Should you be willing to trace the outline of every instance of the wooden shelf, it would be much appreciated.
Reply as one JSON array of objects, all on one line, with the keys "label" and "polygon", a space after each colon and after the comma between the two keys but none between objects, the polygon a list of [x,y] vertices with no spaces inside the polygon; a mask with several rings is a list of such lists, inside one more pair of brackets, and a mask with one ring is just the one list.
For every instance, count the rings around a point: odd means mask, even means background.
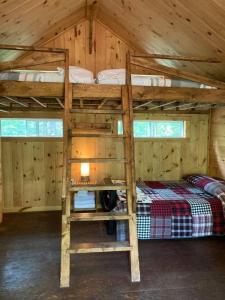
[{"label": "wooden shelf", "polygon": [[77,185],[70,187],[70,192],[73,192],[82,190],[93,191],[110,190],[127,190],[128,188],[128,186],[126,185],[111,185],[93,184],[81,184]]},{"label": "wooden shelf", "polygon": [[129,245],[129,242],[102,242],[100,243],[88,243],[72,244],[68,251],[70,254],[81,253],[91,253],[110,252],[114,252],[129,251],[133,248]]},{"label": "wooden shelf", "polygon": [[98,212],[94,213],[72,213],[68,219],[69,222],[74,221],[96,221],[113,220],[127,220],[131,218],[132,217],[127,214],[121,213],[103,212]]}]

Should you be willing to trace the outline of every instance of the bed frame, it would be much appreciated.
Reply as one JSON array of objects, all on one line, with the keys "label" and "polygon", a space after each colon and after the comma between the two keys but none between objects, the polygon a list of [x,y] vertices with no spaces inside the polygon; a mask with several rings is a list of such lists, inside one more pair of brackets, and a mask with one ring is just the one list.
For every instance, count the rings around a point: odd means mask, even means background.
[{"label": "bed frame", "polygon": [[[219,63],[220,61],[210,58],[201,58],[193,57],[189,58],[185,57],[151,54],[153,55],[137,54],[130,57],[129,63],[130,73],[134,73],[143,74],[155,72],[158,74],[200,82],[216,88],[216,89],[185,88],[179,87],[162,87],[140,86],[132,86],[132,104],[135,112],[143,112],[159,110],[173,111],[199,111],[212,108],[224,106],[225,92],[225,83],[194,74],[159,65],[152,62],[153,58],[184,60],[212,63]],[[8,81],[0,81],[0,94],[2,107],[1,112],[41,110],[62,111],[64,107],[64,83],[55,83]],[[102,108],[111,110],[110,114],[119,107],[122,91],[122,85],[82,84],[72,84],[72,88],[73,108],[79,109],[84,107],[88,109],[95,109],[97,114]],[[0,63],[0,71],[23,68],[58,62],[64,62],[65,49],[41,48],[36,47],[0,45],[0,49],[28,51],[33,55],[24,60],[7,63]]]}]

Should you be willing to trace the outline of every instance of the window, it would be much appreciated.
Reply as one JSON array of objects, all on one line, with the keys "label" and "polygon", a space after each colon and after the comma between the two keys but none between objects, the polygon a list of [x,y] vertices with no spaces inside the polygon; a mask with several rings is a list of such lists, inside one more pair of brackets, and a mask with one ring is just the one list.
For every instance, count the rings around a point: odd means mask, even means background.
[{"label": "window", "polygon": [[1,136],[4,137],[63,137],[63,121],[60,119],[19,119],[5,118],[0,120],[1,124],[0,122],[1,128]]},{"label": "window", "polygon": [[[146,120],[135,120],[133,124],[134,137],[137,138],[185,138],[186,135],[185,130],[185,121],[181,121],[161,120],[163,121],[157,120],[150,120],[152,121]],[[118,120],[118,134],[122,134],[123,132],[122,121]]]}]

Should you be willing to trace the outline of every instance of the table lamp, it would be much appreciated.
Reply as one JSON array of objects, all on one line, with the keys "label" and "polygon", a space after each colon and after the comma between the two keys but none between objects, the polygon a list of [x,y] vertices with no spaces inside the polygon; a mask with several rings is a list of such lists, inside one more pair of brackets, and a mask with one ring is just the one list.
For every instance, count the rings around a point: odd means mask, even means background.
[{"label": "table lamp", "polygon": [[90,168],[89,163],[81,163],[81,182],[86,183],[88,183],[90,179],[89,174],[90,176]]}]

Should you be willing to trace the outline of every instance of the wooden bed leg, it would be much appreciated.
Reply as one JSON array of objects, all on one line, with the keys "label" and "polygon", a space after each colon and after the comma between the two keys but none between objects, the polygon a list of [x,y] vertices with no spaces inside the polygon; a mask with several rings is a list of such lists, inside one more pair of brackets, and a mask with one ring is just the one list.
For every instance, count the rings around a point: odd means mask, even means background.
[{"label": "wooden bed leg", "polygon": [[134,214],[132,214],[132,218],[129,219],[129,225],[130,243],[132,247],[132,248],[130,252],[130,258],[131,276],[131,281],[134,282],[140,282],[140,274],[139,257],[138,244],[136,226],[136,215]]}]

